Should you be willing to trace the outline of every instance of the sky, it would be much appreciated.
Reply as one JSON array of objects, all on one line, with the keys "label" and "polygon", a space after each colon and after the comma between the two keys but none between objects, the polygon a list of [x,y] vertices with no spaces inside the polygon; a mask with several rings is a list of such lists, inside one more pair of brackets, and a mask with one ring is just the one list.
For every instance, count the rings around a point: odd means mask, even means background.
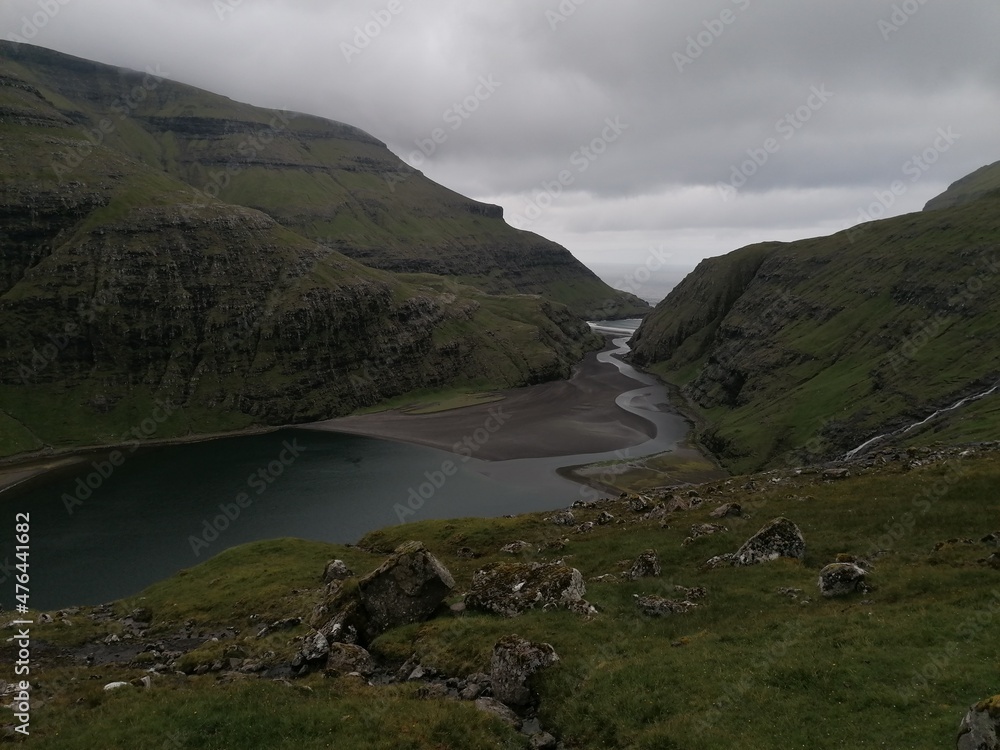
[{"label": "sky", "polygon": [[140,71],[151,66],[178,80],[260,106],[309,112],[360,127],[385,142],[403,160],[459,193],[503,206],[509,223],[556,240],[593,268],[654,271],[660,279],[677,279],[703,259],[755,242],[826,235],[870,219],[916,211],[955,180],[1000,158],[1000,5],[994,0],[526,0],[5,0],[0,8],[0,36]]}]

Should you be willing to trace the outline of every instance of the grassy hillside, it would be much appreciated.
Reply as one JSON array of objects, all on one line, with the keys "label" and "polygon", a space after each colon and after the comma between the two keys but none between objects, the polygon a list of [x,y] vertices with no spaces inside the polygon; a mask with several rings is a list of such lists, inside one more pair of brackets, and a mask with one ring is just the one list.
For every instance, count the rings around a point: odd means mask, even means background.
[{"label": "grassy hillside", "polygon": [[[796,464],[837,456],[878,434],[910,424],[1000,380],[1000,352],[994,342],[1000,316],[1000,196],[992,194],[972,203],[875,222],[827,237],[794,242],[757,245],[705,261],[669,295],[643,323],[632,342],[637,362],[651,367],[679,389],[703,424],[702,439],[730,468],[741,471],[788,462]],[[909,441],[925,441],[938,430],[955,441],[998,437],[995,409],[983,403],[954,413],[906,436]]]},{"label": "grassy hillside", "polygon": [[[263,211],[300,236],[380,269],[407,272],[423,272],[455,276],[490,293],[536,293],[568,305],[579,317],[610,317],[645,313],[649,306],[633,296],[611,289],[563,248],[534,234],[513,229],[502,220],[502,209],[471,200],[430,181],[389,152],[381,141],[351,126],[300,113],[265,110],[159,77],[156,70],[146,73],[128,71],[26,45],[0,41],[0,76],[16,79],[18,88],[29,87],[61,117],[70,119],[74,131],[195,188],[193,204],[210,203],[213,198]],[[61,185],[75,181],[81,146],[66,143],[35,168],[57,172]]]},{"label": "grassy hillside", "polygon": [[[275,748],[528,748],[528,740],[462,702],[429,698],[422,682],[379,686],[316,674],[289,682],[225,673],[181,676],[168,669],[153,675],[153,689],[103,692],[104,683],[141,677],[156,655],[87,667],[69,656],[107,650],[95,643],[122,627],[108,615],[145,607],[154,614],[147,640],[154,643],[188,627],[203,633],[195,651],[176,662],[182,668],[226,654],[276,663],[289,659],[309,631],[305,624],[258,639],[259,624],[308,613],[320,596],[320,576],[327,558],[340,557],[360,575],[375,568],[398,543],[421,539],[457,578],[456,600],[483,564],[512,559],[498,548],[519,538],[544,551],[526,553],[525,561],[564,560],[584,573],[588,599],[600,612],[590,619],[564,610],[530,612],[512,620],[472,613],[444,613],[428,622],[388,631],[370,649],[388,672],[415,654],[422,666],[444,677],[488,670],[490,649],[508,633],[553,644],[561,661],[534,678],[542,725],[570,748],[661,748],[770,750],[776,747],[909,749],[952,747],[959,720],[969,705],[996,692],[999,663],[992,635],[1000,605],[1000,572],[979,562],[998,550],[995,544],[978,541],[996,529],[1000,458],[996,452],[886,454],[866,466],[855,464],[849,480],[825,481],[818,472],[739,477],[698,487],[703,506],[647,521],[619,500],[575,512],[580,523],[609,510],[617,520],[583,535],[545,522],[541,514],[510,518],[420,522],[372,533],[357,548],[281,539],[235,548],[115,605],[111,613],[88,609],[35,629],[38,669],[33,733],[48,748],[159,746],[168,736],[177,748],[232,748],[249,741]],[[769,519],[783,515],[800,526],[806,541],[806,559],[704,572],[700,566],[709,556],[734,550]],[[817,594],[817,572],[841,554],[866,560],[871,592],[826,600]],[[704,587],[708,595],[688,614],[653,619],[638,611],[635,595],[679,596],[673,586]],[[620,573],[646,548],[659,553],[663,576],[630,582],[594,581],[599,576]],[[717,522],[709,513],[721,502],[740,502],[750,517],[724,519],[728,530],[684,544],[693,523]],[[219,643],[208,638],[233,627]]]},{"label": "grassy hillside", "polygon": [[924,210],[937,210],[956,206],[976,200],[996,191],[1000,191],[1000,161],[983,167],[953,183],[948,190],[927,203]]}]

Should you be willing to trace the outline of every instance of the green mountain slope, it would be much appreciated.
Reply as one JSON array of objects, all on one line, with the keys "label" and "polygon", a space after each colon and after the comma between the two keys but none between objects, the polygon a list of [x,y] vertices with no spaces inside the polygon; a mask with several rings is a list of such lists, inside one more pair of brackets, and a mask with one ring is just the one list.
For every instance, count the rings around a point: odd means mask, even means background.
[{"label": "green mountain slope", "polygon": [[[1000,314],[1000,251],[1000,195],[993,193],[977,201],[873,223],[825,238],[751,246],[702,263],[647,318],[632,341],[637,363],[651,366],[679,388],[705,423],[702,438],[730,468],[749,469],[785,461],[797,463],[833,457],[887,431],[909,425],[962,398],[985,389],[1000,379],[1000,352],[995,343]],[[905,436],[908,441],[930,441],[939,435],[951,441],[983,439],[1000,434],[1000,417],[989,400],[952,412]]]},{"label": "green mountain slope", "polygon": [[[136,73],[26,45],[0,42],[0,59],[5,74],[37,89],[81,133],[89,131],[93,140],[161,170],[197,189],[200,204],[216,199],[261,210],[304,237],[372,266],[386,270],[451,275],[491,293],[536,293],[568,305],[579,317],[610,317],[646,313],[649,305],[634,296],[611,289],[562,247],[532,233],[515,230],[502,220],[502,208],[476,202],[434,183],[393,155],[382,142],[352,126],[298,113],[264,110],[161,78],[156,71]],[[64,183],[74,181],[79,149],[68,148],[49,165]]]},{"label": "green mountain slope", "polygon": [[[20,64],[0,66],[0,457],[40,449],[123,442],[306,421],[340,414],[418,389],[508,387],[564,376],[597,340],[567,306],[538,295],[494,296],[451,276],[399,275],[369,267],[300,235],[262,211],[214,199],[134,153],[113,147],[111,135],[142,142],[146,133],[129,118],[119,121],[98,146],[83,139],[81,127],[92,121],[57,94],[30,83]],[[54,170],[69,154],[76,161],[69,176]],[[136,79],[122,73],[122,87]]]},{"label": "green mountain slope", "polygon": [[951,207],[976,200],[994,191],[1000,191],[1000,161],[983,167],[953,183],[948,190],[928,202],[923,210],[934,210]]}]

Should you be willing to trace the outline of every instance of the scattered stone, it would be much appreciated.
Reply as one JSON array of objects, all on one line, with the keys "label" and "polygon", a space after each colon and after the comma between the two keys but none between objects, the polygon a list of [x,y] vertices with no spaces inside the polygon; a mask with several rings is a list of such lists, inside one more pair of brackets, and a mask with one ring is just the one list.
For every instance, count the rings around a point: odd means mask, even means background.
[{"label": "scattered stone", "polygon": [[326,659],[330,652],[330,645],[325,635],[320,632],[315,632],[306,638],[304,645],[300,652],[302,661],[306,663],[311,663],[320,661]]},{"label": "scattered stone", "polygon": [[843,562],[828,565],[821,570],[818,581],[820,592],[826,598],[832,598],[846,596],[855,593],[864,593],[868,591],[866,580],[867,571],[854,563]]},{"label": "scattered stone", "polygon": [[781,558],[802,559],[805,554],[805,544],[801,530],[792,522],[785,518],[780,517],[771,521],[745,542],[739,550],[734,554],[732,564],[736,566],[749,566]]},{"label": "scattered stone", "polygon": [[513,710],[494,698],[486,697],[482,697],[475,700],[474,704],[477,709],[494,715],[515,729],[519,729],[521,725],[521,720]]},{"label": "scattered stone", "polygon": [[821,476],[823,480],[832,480],[830,481],[842,480],[850,478],[851,474],[848,468],[831,468],[823,471]]},{"label": "scattered stone", "polygon": [[500,548],[500,552],[513,555],[519,555],[525,552],[533,549],[532,545],[525,541],[520,541],[520,540],[508,544]]},{"label": "scattered stone", "polygon": [[530,642],[515,635],[511,635],[500,639],[494,646],[491,661],[491,683],[494,695],[497,699],[510,706],[525,706],[534,703],[534,697],[528,685],[529,677],[560,660],[551,644]]},{"label": "scattered stone", "polygon": [[374,674],[375,670],[374,662],[369,652],[362,647],[355,644],[334,643],[330,645],[328,658],[326,664],[326,672],[332,676],[357,673],[367,678]]},{"label": "scattered stone", "polygon": [[982,565],[985,565],[994,569],[1000,570],[1000,553],[993,553],[988,557],[980,561]]},{"label": "scattered stone", "polygon": [[642,578],[659,577],[662,571],[658,556],[655,550],[647,549],[637,557],[629,570],[625,573],[623,577],[628,580],[634,581]]},{"label": "scattered stone", "polygon": [[596,522],[599,525],[603,526],[609,524],[613,522],[615,518],[612,514],[607,511],[602,511],[600,515],[597,517]]},{"label": "scattered stone", "polygon": [[140,607],[133,610],[129,616],[137,623],[145,623],[147,624],[152,622],[153,615],[150,609],[145,607]]},{"label": "scattered stone", "polygon": [[454,587],[455,582],[450,572],[419,542],[408,542],[397,548],[392,556],[377,569],[360,580],[359,589],[362,608],[367,616],[364,625],[365,635],[369,640],[392,628],[426,620],[434,613]]},{"label": "scattered stone", "polygon": [[544,564],[492,563],[475,572],[471,588],[466,598],[466,604],[469,609],[488,612],[511,618],[531,608],[540,607],[546,608],[561,607],[568,608],[570,604],[582,601],[586,590],[580,570],[556,563]]},{"label": "scattered stone", "polygon": [[724,503],[710,513],[710,517],[716,518],[737,517],[742,515],[742,506],[737,503]]},{"label": "scattered stone", "polygon": [[574,515],[570,510],[565,510],[545,518],[545,521],[552,524],[562,526],[572,526],[576,525],[576,520]]},{"label": "scattered stone", "polygon": [[106,684],[103,689],[105,691],[111,691],[116,690],[121,688],[130,687],[130,683],[123,681],[117,681]]},{"label": "scattered stone", "polygon": [[728,527],[720,524],[695,524],[691,526],[690,535],[681,544],[686,546],[692,543],[700,537],[712,535],[728,531]]},{"label": "scattered stone", "polygon": [[640,513],[645,513],[651,510],[653,504],[649,498],[642,496],[633,496],[628,499],[629,506],[633,512]]},{"label": "scattered stone", "polygon": [[649,616],[665,616],[675,614],[682,614],[699,605],[689,601],[679,601],[671,600],[661,596],[655,595],[637,597],[636,603],[640,610],[645,614]]},{"label": "scattered stone", "polygon": [[555,750],[558,746],[558,742],[554,736],[546,732],[540,732],[542,733],[532,735],[530,741],[530,745],[533,750]]},{"label": "scattered stone", "polygon": [[456,556],[463,559],[475,559],[481,556],[476,552],[472,549],[466,546],[458,549],[456,553]]},{"label": "scattered stone", "polygon": [[336,559],[328,562],[324,570],[323,579],[324,583],[329,583],[337,581],[342,581],[354,576],[354,574],[342,560]]},{"label": "scattered stone", "polygon": [[690,510],[692,507],[692,503],[687,499],[677,496],[672,496],[665,504],[663,507],[665,513],[672,513]]},{"label": "scattered stone", "polygon": [[581,534],[591,532],[595,527],[594,522],[589,522],[589,521],[580,525],[574,532]]},{"label": "scattered stone", "polygon": [[725,554],[714,556],[701,565],[701,569],[706,570],[710,570],[734,565],[735,553],[726,553]]},{"label": "scattered stone", "polygon": [[689,588],[679,585],[675,585],[674,590],[678,592],[686,601],[693,602],[707,597],[708,593],[706,589],[702,587],[695,587]]},{"label": "scattered stone", "polygon": [[960,724],[957,740],[957,750],[1000,750],[1000,694],[972,706]]},{"label": "scattered stone", "polygon": [[992,546],[1000,547],[1000,531],[993,532],[980,539],[981,543],[986,544]]},{"label": "scattered stone", "polygon": [[604,574],[595,578],[591,579],[593,583],[617,583],[620,579],[618,575],[614,574]]}]

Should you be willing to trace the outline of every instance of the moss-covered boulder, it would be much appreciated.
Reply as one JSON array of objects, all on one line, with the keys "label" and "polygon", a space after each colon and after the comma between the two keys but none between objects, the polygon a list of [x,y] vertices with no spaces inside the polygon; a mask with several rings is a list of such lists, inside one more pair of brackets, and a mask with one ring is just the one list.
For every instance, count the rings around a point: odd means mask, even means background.
[{"label": "moss-covered boulder", "polygon": [[474,573],[472,586],[466,598],[466,604],[468,608],[509,617],[514,617],[531,608],[564,608],[575,609],[589,607],[584,599],[586,587],[580,570],[556,563],[549,564],[491,563]]},{"label": "moss-covered boulder", "polygon": [[972,706],[962,721],[959,730],[957,741],[957,750],[1000,750],[1000,694]]}]

